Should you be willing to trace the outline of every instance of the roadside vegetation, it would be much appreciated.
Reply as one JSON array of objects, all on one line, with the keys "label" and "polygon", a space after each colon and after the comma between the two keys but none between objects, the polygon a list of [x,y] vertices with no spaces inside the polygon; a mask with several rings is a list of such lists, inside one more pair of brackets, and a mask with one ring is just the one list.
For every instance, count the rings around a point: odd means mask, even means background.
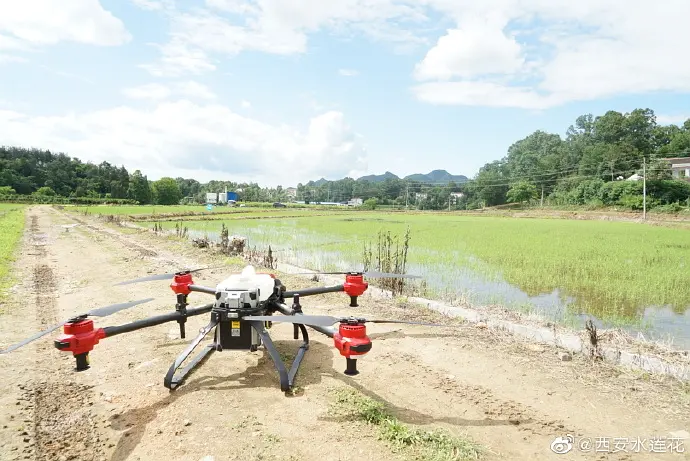
[{"label": "roadside vegetation", "polygon": [[393,451],[404,454],[407,459],[430,461],[464,461],[481,459],[484,449],[467,437],[455,436],[445,431],[439,430],[424,430],[412,427],[400,421],[386,408],[384,404],[350,388],[338,388],[333,391],[335,401],[329,412],[331,417],[360,422],[373,426],[378,430],[378,438],[386,443]]},{"label": "roadside vegetation", "polygon": [[6,204],[0,203],[0,305],[6,296],[6,290],[14,281],[10,271],[11,264],[14,261],[17,247],[24,229],[24,216],[25,206],[14,204]]}]

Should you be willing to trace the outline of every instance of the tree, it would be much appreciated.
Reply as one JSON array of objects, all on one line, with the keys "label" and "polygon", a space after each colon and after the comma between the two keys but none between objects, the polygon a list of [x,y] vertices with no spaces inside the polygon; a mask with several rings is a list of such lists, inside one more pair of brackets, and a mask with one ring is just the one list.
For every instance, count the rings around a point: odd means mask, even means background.
[{"label": "tree", "polygon": [[511,187],[507,193],[507,198],[509,203],[516,203],[527,202],[537,198],[538,194],[537,189],[535,185],[527,181],[519,181],[511,186]]},{"label": "tree", "polygon": [[44,187],[39,188],[36,192],[34,192],[35,195],[46,196],[54,196],[57,194],[56,193],[52,188],[44,186]]},{"label": "tree", "polygon": [[130,198],[137,201],[141,204],[146,204],[151,203],[152,199],[151,190],[147,177],[142,174],[140,170],[135,170],[130,177],[127,195]]},{"label": "tree", "polygon": [[378,203],[376,198],[370,198],[366,200],[365,200],[361,206],[362,209],[372,210],[376,209]]},{"label": "tree", "polygon": [[168,177],[164,177],[153,183],[153,190],[155,203],[161,205],[171,205],[178,204],[183,197],[178,184],[173,178]]}]

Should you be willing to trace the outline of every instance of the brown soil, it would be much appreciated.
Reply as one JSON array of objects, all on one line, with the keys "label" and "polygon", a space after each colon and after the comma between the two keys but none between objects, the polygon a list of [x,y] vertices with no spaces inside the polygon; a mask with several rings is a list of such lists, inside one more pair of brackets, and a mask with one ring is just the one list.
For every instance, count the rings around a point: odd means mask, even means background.
[{"label": "brown soil", "polygon": [[[669,379],[630,372],[581,357],[563,361],[560,350],[529,344],[506,334],[464,324],[414,306],[362,297],[358,308],[350,308],[344,293],[303,298],[305,313],[434,320],[448,324],[442,328],[375,324],[367,328],[375,344],[369,355],[358,363],[361,374],[352,378],[342,374],[345,364],[327,337],[311,330],[311,344],[297,378],[298,391],[289,397],[280,391],[274,366],[262,349],[255,353],[226,351],[213,354],[178,390],[169,393],[162,380],[170,364],[209,317],[199,316],[188,319],[186,340],[180,340],[176,322],[104,339],[91,353],[91,369],[75,374],[73,357],[54,348],[52,342],[60,330],[0,358],[4,370],[0,386],[0,460],[165,460],[198,461],[209,455],[216,460],[405,460],[407,452],[394,450],[377,436],[377,428],[332,416],[333,388],[350,387],[379,401],[402,423],[423,429],[442,428],[457,435],[465,435],[486,447],[484,459],[536,460],[557,459],[690,459],[690,439],[684,442],[685,453],[651,453],[646,445],[639,453],[615,453],[571,451],[568,455],[555,455],[549,448],[556,436],[600,437],[616,438],[645,438],[690,432],[690,387]],[[216,265],[221,258],[181,241],[101,223],[41,205],[27,210],[27,225],[15,271],[18,281],[0,324],[0,347],[6,347],[50,325],[98,306],[154,296],[156,300],[96,321],[97,326],[116,325],[171,311],[176,299],[165,281],[115,287],[114,283],[154,272],[168,272],[182,267]],[[297,346],[289,325],[276,325],[269,331],[283,354],[292,355]],[[214,269],[197,274],[196,282],[210,287],[243,264],[231,260],[226,270]],[[314,284],[305,278],[279,275],[289,290]],[[190,298],[193,306],[213,299],[197,293]],[[67,230],[60,225],[78,221],[82,224]]]}]

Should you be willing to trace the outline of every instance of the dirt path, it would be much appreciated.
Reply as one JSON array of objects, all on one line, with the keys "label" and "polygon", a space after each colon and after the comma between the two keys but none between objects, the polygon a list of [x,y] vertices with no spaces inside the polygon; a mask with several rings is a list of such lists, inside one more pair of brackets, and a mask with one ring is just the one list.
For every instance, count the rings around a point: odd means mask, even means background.
[{"label": "dirt path", "polygon": [[[351,388],[382,402],[401,423],[425,429],[442,428],[456,435],[466,434],[487,448],[483,459],[539,460],[558,459],[690,459],[690,440],[684,440],[685,453],[674,453],[667,447],[655,454],[646,445],[636,453],[632,438],[666,437],[690,432],[690,390],[668,381],[616,369],[579,358],[561,362],[557,350],[529,345],[506,335],[452,322],[445,328],[377,326],[368,328],[375,345],[369,356],[359,362],[360,376],[348,377],[343,374],[344,364],[327,337],[311,331],[311,345],[297,378],[298,392],[289,398],[280,391],[272,363],[263,352],[216,352],[174,393],[163,388],[163,378],[171,362],[209,318],[201,316],[188,319],[186,340],[180,340],[176,322],[104,339],[91,354],[91,369],[81,373],[73,372],[74,358],[52,347],[57,332],[0,358],[4,373],[0,385],[0,459],[147,461],[161,460],[198,461],[209,455],[216,460],[405,460],[408,453],[391,449],[373,426],[335,417],[333,388]],[[183,244],[86,220],[68,231],[60,225],[74,223],[79,218],[47,207],[34,207],[27,212],[27,228],[16,267],[21,280],[0,324],[0,348],[12,344],[47,326],[98,306],[153,296],[154,301],[94,322],[99,326],[115,325],[174,310],[175,298],[165,281],[113,287],[116,282],[156,272],[209,264],[202,251]],[[567,433],[580,437],[607,437],[612,451],[617,448],[613,438],[622,438],[626,451],[583,453],[575,447],[567,456],[551,452],[551,441]],[[372,317],[439,319],[435,313],[363,297],[357,313]],[[307,313],[351,314],[346,295],[324,295],[302,300]],[[274,325],[271,334],[283,354],[292,355],[296,346],[290,326]],[[214,286],[228,271],[210,270],[195,277],[197,283]],[[308,280],[282,275],[289,288],[314,284]],[[192,295],[192,306],[209,302],[210,296]]]}]

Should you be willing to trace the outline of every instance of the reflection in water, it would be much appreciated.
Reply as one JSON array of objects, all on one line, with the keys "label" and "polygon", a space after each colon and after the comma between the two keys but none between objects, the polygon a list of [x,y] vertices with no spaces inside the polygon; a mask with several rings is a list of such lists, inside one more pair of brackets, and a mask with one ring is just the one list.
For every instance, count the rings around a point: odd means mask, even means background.
[{"label": "reflection in water", "polygon": [[[586,319],[592,318],[599,327],[606,327],[615,324],[634,334],[641,332],[649,339],[667,340],[671,336],[676,347],[690,348],[690,311],[678,315],[665,306],[645,308],[639,315],[640,321],[632,326],[618,323],[613,318],[604,322],[592,316],[591,312],[601,311],[595,301],[583,296],[570,296],[559,289],[528,292],[506,281],[501,274],[474,256],[457,251],[443,254],[430,249],[414,247],[415,262],[408,262],[407,273],[422,275],[426,292],[420,295],[451,301],[463,300],[476,305],[499,305],[526,312],[534,312],[550,320],[574,322],[581,327]],[[299,227],[297,220],[282,220],[280,226],[260,224],[249,226],[231,226],[228,232],[247,237],[249,247],[265,249],[270,245],[275,256],[279,261],[318,271],[362,270],[363,241],[356,236],[346,240],[334,241],[332,236],[324,232],[315,232]],[[206,230],[189,229],[189,238],[207,237],[216,243],[219,239],[219,223],[210,223]],[[627,312],[637,312],[636,306],[627,306]],[[412,280],[406,283],[419,287],[420,282]],[[608,301],[602,301],[602,305],[612,304]]]}]

